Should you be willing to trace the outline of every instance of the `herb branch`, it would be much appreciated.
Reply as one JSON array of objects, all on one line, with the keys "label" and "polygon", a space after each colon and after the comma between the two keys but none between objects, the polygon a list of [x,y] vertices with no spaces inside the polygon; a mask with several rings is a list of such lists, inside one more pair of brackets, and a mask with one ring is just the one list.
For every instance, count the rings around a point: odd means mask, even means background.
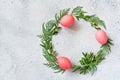
[{"label": "herb branch", "polygon": [[98,30],[101,29],[99,26],[103,26],[106,30],[106,27],[104,21],[100,19],[100,18],[95,15],[86,15],[87,11],[86,13],[83,9],[84,8],[79,6],[77,7],[72,10],[72,14],[76,17],[77,20],[81,19],[85,19],[83,20],[90,22],[91,26],[92,26],[96,29]]}]

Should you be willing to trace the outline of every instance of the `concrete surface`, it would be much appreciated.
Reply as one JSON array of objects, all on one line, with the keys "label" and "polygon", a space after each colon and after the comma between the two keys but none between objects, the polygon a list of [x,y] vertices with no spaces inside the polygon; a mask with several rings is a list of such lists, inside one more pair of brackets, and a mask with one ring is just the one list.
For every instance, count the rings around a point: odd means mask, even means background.
[{"label": "concrete surface", "polygon": [[[0,80],[120,80],[120,25],[120,0],[0,0]],[[98,67],[98,69],[96,73],[92,76],[89,74],[85,75],[81,75],[77,72],[73,73],[71,71],[67,71],[63,74],[57,74],[53,73],[53,71],[42,64],[46,61],[45,60],[42,55],[42,50],[40,46],[39,47],[40,42],[39,38],[35,35],[41,34],[41,24],[46,21],[50,19],[53,19],[56,12],[59,12],[60,9],[67,8],[73,8],[77,6],[83,6],[85,11],[86,10],[90,14],[95,14],[99,16],[100,18],[104,20],[107,26],[107,32],[109,36],[113,39],[114,45],[112,48],[112,51],[106,58]],[[96,51],[98,50],[100,46],[95,39],[94,35],[95,31],[94,29],[90,27],[90,25],[82,20],[78,21],[80,22],[76,22],[75,26],[73,28],[67,29],[63,28],[59,35],[58,35],[53,38],[53,43],[54,41],[55,48],[59,53],[60,55],[64,55],[70,58],[71,58],[72,62],[77,63],[78,63],[78,61],[81,57],[81,52],[84,51]]]}]

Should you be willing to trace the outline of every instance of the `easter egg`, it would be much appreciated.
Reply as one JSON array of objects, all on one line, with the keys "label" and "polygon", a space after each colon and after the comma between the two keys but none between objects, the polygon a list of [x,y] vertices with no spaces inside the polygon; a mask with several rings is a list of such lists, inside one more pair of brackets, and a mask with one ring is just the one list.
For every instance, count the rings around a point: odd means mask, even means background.
[{"label": "easter egg", "polygon": [[71,62],[67,57],[61,56],[62,57],[58,57],[57,60],[58,64],[60,68],[66,70],[71,68],[72,64]]},{"label": "easter egg", "polygon": [[64,16],[63,16],[60,21],[60,24],[64,27],[71,27],[74,23],[74,19],[73,15],[69,14],[68,14]]},{"label": "easter egg", "polygon": [[105,31],[103,30],[98,30],[96,33],[96,40],[101,44],[106,44],[107,43],[108,37]]}]

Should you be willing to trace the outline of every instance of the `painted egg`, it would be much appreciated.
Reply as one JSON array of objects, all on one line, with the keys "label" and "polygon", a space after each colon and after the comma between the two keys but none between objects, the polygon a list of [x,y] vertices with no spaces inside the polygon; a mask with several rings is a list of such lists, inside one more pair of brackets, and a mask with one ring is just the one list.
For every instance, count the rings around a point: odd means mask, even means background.
[{"label": "painted egg", "polygon": [[101,44],[106,44],[107,43],[108,37],[105,31],[101,30],[98,30],[96,33],[96,40]]},{"label": "painted egg", "polygon": [[57,61],[60,68],[66,70],[71,68],[72,64],[71,62],[67,57],[61,56],[62,57],[58,57]]},{"label": "painted egg", "polygon": [[64,16],[63,16],[60,21],[60,24],[64,27],[71,27],[74,23],[74,19],[73,15],[69,14],[68,14]]}]

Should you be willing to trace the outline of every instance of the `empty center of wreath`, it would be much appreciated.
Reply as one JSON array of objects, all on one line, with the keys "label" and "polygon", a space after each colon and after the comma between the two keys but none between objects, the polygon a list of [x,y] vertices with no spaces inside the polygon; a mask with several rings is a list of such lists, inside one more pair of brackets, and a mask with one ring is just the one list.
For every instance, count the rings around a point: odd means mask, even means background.
[{"label": "empty center of wreath", "polygon": [[70,28],[62,28],[57,35],[53,36],[53,42],[52,40],[54,47],[55,51],[56,50],[59,55],[63,55],[68,56],[72,59],[74,59],[78,60],[82,54],[80,53],[85,52],[91,52],[89,51],[95,52],[99,49],[100,45],[96,40],[95,37],[94,33],[97,31],[93,28],[91,28],[91,25],[83,20],[79,20],[81,21],[74,20],[76,21],[74,25]]}]

